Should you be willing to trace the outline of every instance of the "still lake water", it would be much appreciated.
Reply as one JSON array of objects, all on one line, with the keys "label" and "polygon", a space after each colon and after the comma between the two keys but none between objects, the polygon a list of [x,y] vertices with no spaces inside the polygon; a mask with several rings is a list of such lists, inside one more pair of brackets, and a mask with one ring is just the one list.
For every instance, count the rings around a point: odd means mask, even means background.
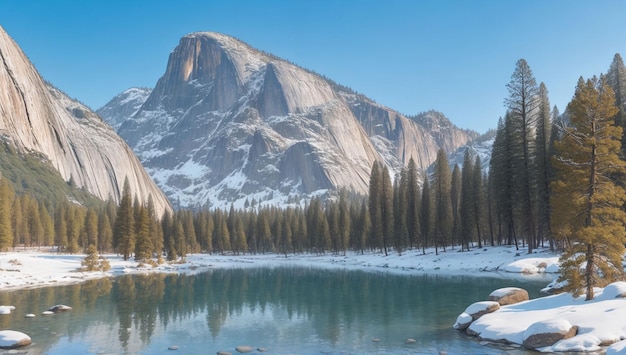
[{"label": "still lake water", "polygon": [[[0,292],[0,304],[16,306],[12,315],[0,315],[0,329],[18,330],[30,335],[34,344],[25,349],[30,354],[214,354],[218,351],[228,351],[237,354],[235,347],[239,345],[267,348],[266,354],[440,354],[530,354],[523,350],[480,345],[478,341],[451,329],[457,317],[470,303],[486,299],[491,291],[501,287],[514,286],[526,288],[533,298],[539,296],[538,290],[546,285],[547,281],[529,281],[517,278],[459,277],[427,275],[411,276],[378,272],[292,267],[245,269],[217,269],[195,275],[130,275],[90,281],[75,285]],[[55,304],[66,304],[74,307],[71,312],[45,316],[40,313]],[[36,318],[24,318],[26,313],[36,313]],[[417,339],[416,343],[406,344],[408,338]],[[172,345],[178,346],[178,350],[167,350]]]}]

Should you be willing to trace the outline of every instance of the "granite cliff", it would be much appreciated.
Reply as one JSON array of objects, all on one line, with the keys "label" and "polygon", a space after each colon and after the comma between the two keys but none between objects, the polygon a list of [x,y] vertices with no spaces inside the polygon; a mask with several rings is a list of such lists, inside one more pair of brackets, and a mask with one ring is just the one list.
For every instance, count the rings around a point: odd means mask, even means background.
[{"label": "granite cliff", "polygon": [[99,198],[105,200],[109,198],[119,201],[125,177],[129,179],[132,192],[142,201],[146,201],[151,194],[159,213],[171,207],[166,197],[154,183],[130,148],[115,132],[111,127],[87,107],[74,100],[44,81],[18,46],[0,26],[0,139],[24,154],[39,153],[67,181],[72,180],[78,188],[82,188]]},{"label": "granite cliff", "polygon": [[344,186],[358,193],[367,193],[371,165],[377,160],[382,161],[396,173],[413,156],[420,168],[425,169],[434,161],[440,146],[450,152],[472,140],[478,134],[456,128],[442,114],[428,113],[431,123],[426,126],[420,117],[407,117],[331,81],[279,58],[255,49],[231,37],[209,31],[185,35],[170,55],[165,73],[140,108],[133,114],[126,117],[106,114],[115,111],[111,104],[98,110],[107,121],[123,122],[118,131],[134,150],[150,174],[170,198],[183,206],[202,206],[225,207],[233,203],[240,208],[247,199],[280,204],[328,193]]}]

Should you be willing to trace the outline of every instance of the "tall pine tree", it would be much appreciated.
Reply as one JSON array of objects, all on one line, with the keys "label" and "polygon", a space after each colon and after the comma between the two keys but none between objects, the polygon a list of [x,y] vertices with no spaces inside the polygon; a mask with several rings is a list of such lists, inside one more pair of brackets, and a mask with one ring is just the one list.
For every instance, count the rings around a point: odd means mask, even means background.
[{"label": "tall pine tree", "polygon": [[623,279],[624,273],[622,262],[626,240],[624,231],[626,226],[626,213],[622,208],[626,200],[626,192],[622,186],[611,178],[616,171],[626,169],[626,163],[619,158],[623,128],[615,126],[613,118],[617,112],[613,91],[605,82],[594,77],[586,81],[580,79],[573,99],[567,108],[571,126],[563,129],[562,138],[556,142],[557,156],[555,160],[556,178],[553,184],[552,215],[553,232],[561,238],[567,238],[567,246],[561,257],[561,280],[567,280],[566,290],[571,291],[577,296],[585,292],[587,301],[594,299],[594,287],[605,285],[619,279]]}]

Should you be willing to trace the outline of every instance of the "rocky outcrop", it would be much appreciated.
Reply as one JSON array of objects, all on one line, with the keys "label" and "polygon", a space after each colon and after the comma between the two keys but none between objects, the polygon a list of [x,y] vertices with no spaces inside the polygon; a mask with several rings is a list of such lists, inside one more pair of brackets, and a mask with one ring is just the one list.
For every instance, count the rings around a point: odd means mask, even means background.
[{"label": "rocky outcrop", "polygon": [[[180,201],[183,206],[198,206],[227,207],[232,203],[237,207],[243,207],[245,199],[282,205],[294,197],[302,200],[344,187],[357,193],[367,193],[371,166],[376,161],[383,161],[395,174],[413,158],[423,170],[434,161],[439,147],[451,151],[475,137],[473,133],[457,129],[443,115],[437,116],[441,126],[436,135],[414,118],[409,118],[338,85],[316,74],[257,50],[231,37],[211,32],[200,32],[184,36],[170,55],[166,70],[147,99],[134,115],[126,117],[118,131],[138,155],[146,168],[172,200]],[[115,111],[106,107],[101,110]]]},{"label": "rocky outcrop", "polygon": [[116,130],[124,123],[128,117],[132,117],[141,107],[147,99],[152,90],[147,88],[130,88],[117,95],[112,99],[103,107],[95,112],[107,122]]},{"label": "rocky outcrop", "polygon": [[558,341],[571,338],[577,335],[578,327],[571,325],[567,320],[559,319],[552,319],[533,323],[524,333],[523,347],[532,350],[553,345]]},{"label": "rocky outcrop", "polygon": [[32,342],[31,338],[26,334],[21,332],[10,330],[0,330],[0,349],[14,349],[30,345]]},{"label": "rocky outcrop", "polygon": [[125,177],[129,179],[132,192],[141,201],[146,201],[151,194],[159,214],[170,208],[169,202],[160,189],[156,186],[132,151],[113,129],[88,108],[69,98],[65,94],[45,83],[38,73],[14,41],[0,27],[0,137],[20,151],[26,153],[34,152],[42,154],[67,182],[72,180],[77,186],[104,200],[111,198],[115,201],[119,201]]},{"label": "rocky outcrop", "polygon": [[521,288],[512,287],[508,287],[495,290],[488,296],[488,301],[493,301],[498,302],[500,306],[508,305],[517,303],[529,300],[529,295],[527,291]]}]

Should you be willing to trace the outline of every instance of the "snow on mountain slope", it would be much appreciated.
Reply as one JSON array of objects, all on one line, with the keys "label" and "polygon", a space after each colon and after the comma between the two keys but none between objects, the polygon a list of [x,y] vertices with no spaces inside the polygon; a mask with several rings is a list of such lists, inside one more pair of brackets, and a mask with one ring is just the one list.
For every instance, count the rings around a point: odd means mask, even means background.
[{"label": "snow on mountain slope", "polygon": [[152,90],[147,88],[129,88],[109,101],[104,107],[96,111],[96,113],[111,125],[116,131],[121,125],[128,117],[132,117],[140,108],[147,99]]},{"label": "snow on mountain slope", "polygon": [[[211,32],[199,32],[184,36],[170,55],[166,71],[139,110],[132,116],[106,118],[124,121],[118,131],[135,151],[148,171],[171,199],[182,206],[228,207],[232,203],[242,208],[245,201],[254,199],[265,204],[281,205],[297,201],[303,201],[313,196],[331,194],[338,188],[345,187],[359,193],[367,193],[370,169],[374,161],[380,160],[396,172],[413,157],[420,168],[426,169],[434,160],[440,146],[450,152],[474,138],[475,134],[455,128],[445,117],[436,117],[445,128],[434,135],[420,123],[288,62],[259,51],[231,37]],[[116,105],[114,101],[100,110],[114,110]]]}]

